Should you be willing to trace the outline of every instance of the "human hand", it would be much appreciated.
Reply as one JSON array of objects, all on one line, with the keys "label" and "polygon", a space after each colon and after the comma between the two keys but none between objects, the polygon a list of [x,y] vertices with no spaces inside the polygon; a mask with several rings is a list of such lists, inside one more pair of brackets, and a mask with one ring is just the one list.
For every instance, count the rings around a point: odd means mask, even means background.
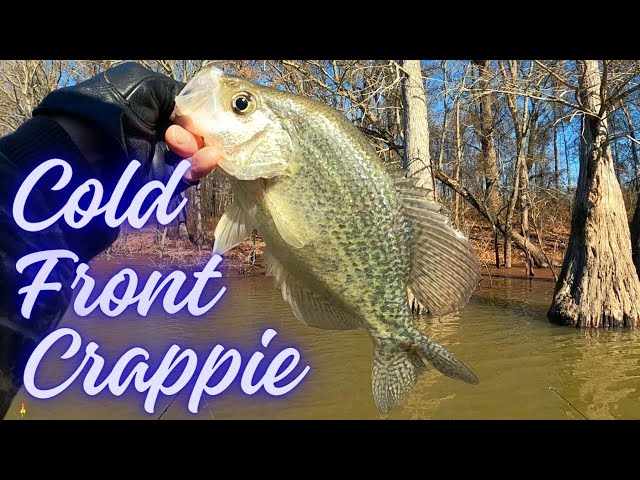
[{"label": "human hand", "polygon": [[109,177],[121,169],[113,165],[114,161],[112,157],[113,146],[117,145],[129,160],[139,160],[148,173],[162,172],[162,169],[151,169],[156,143],[164,138],[170,149],[179,156],[191,158],[192,167],[186,172],[184,178],[190,184],[203,177],[213,169],[222,155],[221,149],[214,146],[203,148],[202,140],[190,134],[186,129],[171,125],[170,118],[174,109],[174,98],[185,85],[167,76],[150,70],[135,62],[126,62],[111,68],[92,78],[73,86],[59,89],[48,95],[34,111],[34,115],[49,115],[61,124],[86,158],[98,178]]},{"label": "human hand", "polygon": [[[177,155],[190,160],[191,166],[183,176],[184,180],[190,183],[195,182],[209,174],[220,161],[223,157],[223,151],[220,145],[205,146],[202,138],[194,135],[181,125],[175,124],[169,127],[165,134],[165,141],[168,147]],[[181,123],[179,117],[177,122]]]}]

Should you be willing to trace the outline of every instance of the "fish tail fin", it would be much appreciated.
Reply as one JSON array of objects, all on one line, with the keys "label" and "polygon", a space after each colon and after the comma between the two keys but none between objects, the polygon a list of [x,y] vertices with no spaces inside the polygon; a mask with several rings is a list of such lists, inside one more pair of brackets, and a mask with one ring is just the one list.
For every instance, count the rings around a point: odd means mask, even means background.
[{"label": "fish tail fin", "polygon": [[420,357],[415,351],[406,348],[385,343],[381,343],[376,345],[373,361],[372,384],[374,401],[379,413],[383,414],[402,403],[405,397],[414,385],[425,366]]},{"label": "fish tail fin", "polygon": [[372,376],[372,385],[374,401],[380,414],[386,413],[393,408],[401,404],[425,368],[422,358],[426,359],[440,372],[449,377],[459,379],[472,384],[477,384],[478,380],[473,372],[444,348],[423,335],[418,334],[412,346],[399,345],[388,342],[378,342],[375,349]]}]

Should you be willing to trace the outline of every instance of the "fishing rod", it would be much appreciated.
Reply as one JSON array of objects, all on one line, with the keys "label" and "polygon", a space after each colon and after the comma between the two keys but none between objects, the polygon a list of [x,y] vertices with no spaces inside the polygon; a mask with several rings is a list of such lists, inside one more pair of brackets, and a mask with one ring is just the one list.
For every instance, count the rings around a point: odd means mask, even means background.
[{"label": "fishing rod", "polygon": [[561,394],[552,386],[548,388],[553,392],[563,401],[582,417],[586,420],[591,420],[584,414],[567,399]]},{"label": "fishing rod", "polygon": [[[170,407],[177,398],[179,394],[176,394],[172,400],[163,411],[157,419],[159,421],[162,417]],[[212,419],[215,420],[215,419],[207,401],[206,396],[203,396],[206,405]]]}]

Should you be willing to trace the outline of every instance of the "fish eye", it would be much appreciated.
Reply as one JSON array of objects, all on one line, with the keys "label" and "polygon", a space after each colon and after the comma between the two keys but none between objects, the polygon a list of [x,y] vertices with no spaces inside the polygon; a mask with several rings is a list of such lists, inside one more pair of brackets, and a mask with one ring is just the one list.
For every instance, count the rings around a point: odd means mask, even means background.
[{"label": "fish eye", "polygon": [[235,95],[232,99],[232,108],[235,113],[241,115],[247,115],[251,113],[255,110],[255,101],[254,96],[247,92],[240,92]]}]

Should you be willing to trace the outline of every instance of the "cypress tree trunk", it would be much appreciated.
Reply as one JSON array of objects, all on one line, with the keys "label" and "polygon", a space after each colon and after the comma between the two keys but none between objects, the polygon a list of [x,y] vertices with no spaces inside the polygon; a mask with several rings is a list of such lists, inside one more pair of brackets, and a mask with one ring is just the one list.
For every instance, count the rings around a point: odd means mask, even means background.
[{"label": "cypress tree trunk", "polygon": [[640,315],[640,282],[632,261],[630,235],[622,192],[615,174],[611,150],[607,141],[608,128],[606,114],[601,95],[601,76],[598,60],[578,60],[577,64],[579,77],[579,93],[581,103],[588,112],[582,115],[582,135],[580,139],[580,166],[568,248],[548,315],[549,319],[555,323],[580,327],[606,327],[637,326]]}]

